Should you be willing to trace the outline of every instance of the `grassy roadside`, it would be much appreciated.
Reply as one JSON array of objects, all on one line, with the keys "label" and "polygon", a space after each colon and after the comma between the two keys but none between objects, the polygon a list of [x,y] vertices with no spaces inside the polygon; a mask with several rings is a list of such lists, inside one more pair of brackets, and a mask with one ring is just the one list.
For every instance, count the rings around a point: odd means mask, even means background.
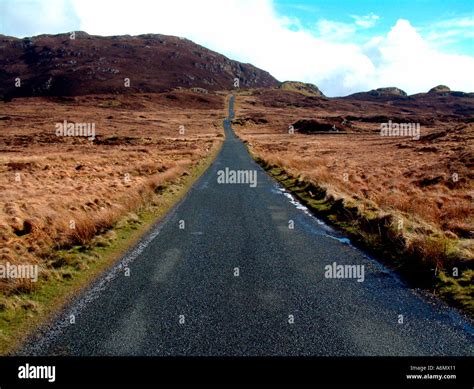
[{"label": "grassy roadside", "polygon": [[429,289],[452,305],[460,309],[472,318],[474,314],[474,271],[472,267],[472,262],[467,261],[457,249],[456,242],[452,242],[444,236],[434,234],[426,237],[429,244],[424,243],[419,245],[411,238],[417,228],[405,223],[400,223],[400,219],[397,215],[387,214],[375,208],[370,210],[359,206],[356,202],[343,198],[339,198],[330,194],[327,189],[313,182],[305,181],[302,177],[292,175],[279,166],[269,163],[249,151],[253,158],[273,177],[312,211],[316,215],[347,234],[355,244],[379,258],[390,267],[399,272],[410,285]]},{"label": "grassy roadside", "polygon": [[163,186],[157,196],[157,201],[143,204],[119,220],[111,229],[95,237],[86,245],[76,246],[63,250],[54,250],[51,255],[58,267],[48,277],[39,279],[34,288],[26,292],[0,297],[0,354],[4,355],[16,350],[33,330],[50,319],[74,297],[83,290],[109,268],[159,220],[163,218],[169,210],[183,198],[189,189],[207,169],[214,160],[221,148],[223,142],[218,142],[210,151],[208,156],[195,165],[185,174]]}]

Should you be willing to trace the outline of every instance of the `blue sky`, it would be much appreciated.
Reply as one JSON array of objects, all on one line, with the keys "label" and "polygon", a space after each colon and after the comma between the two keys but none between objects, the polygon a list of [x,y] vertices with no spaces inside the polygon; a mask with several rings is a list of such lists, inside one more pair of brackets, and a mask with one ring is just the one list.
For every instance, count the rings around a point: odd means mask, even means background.
[{"label": "blue sky", "polygon": [[159,33],[185,37],[236,60],[251,63],[269,72],[281,81],[294,80],[315,83],[327,96],[338,96],[379,87],[396,86],[410,94],[424,92],[437,85],[444,84],[455,90],[474,91],[474,1],[448,0],[353,1],[343,0],[165,0],[0,0],[0,33],[19,37],[79,30],[98,35],[111,35]]},{"label": "blue sky", "polygon": [[[474,55],[474,45],[473,41],[474,25],[470,25],[470,34],[466,34],[466,29],[459,28],[457,34],[453,34],[453,26],[445,23],[449,21],[455,22],[464,19],[473,21],[474,9],[474,0],[399,0],[395,1],[371,0],[302,0],[298,1],[278,0],[275,4],[276,11],[280,14],[298,19],[302,26],[318,35],[317,23],[321,20],[328,20],[345,24],[352,24],[356,21],[355,16],[363,16],[372,15],[376,16],[373,27],[368,29],[360,28],[349,38],[354,42],[362,42],[371,36],[384,34],[395,24],[398,19],[405,19],[410,21],[420,33],[428,39],[438,40],[438,45],[448,52],[463,54]],[[443,34],[443,39],[439,42],[440,34]]]}]

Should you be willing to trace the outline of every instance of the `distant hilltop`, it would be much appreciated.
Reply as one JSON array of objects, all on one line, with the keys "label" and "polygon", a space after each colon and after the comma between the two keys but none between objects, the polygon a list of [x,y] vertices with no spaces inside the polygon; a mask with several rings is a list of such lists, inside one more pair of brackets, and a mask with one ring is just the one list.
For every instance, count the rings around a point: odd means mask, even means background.
[{"label": "distant hilltop", "polygon": [[408,95],[406,92],[396,87],[388,87],[371,90],[367,92],[359,92],[343,97],[346,99],[369,100],[386,100],[409,99],[413,97],[445,97],[449,96],[458,97],[474,97],[474,93],[470,93],[455,91],[451,91],[450,88],[444,85],[439,85],[429,90],[427,93],[420,93],[412,95]]}]

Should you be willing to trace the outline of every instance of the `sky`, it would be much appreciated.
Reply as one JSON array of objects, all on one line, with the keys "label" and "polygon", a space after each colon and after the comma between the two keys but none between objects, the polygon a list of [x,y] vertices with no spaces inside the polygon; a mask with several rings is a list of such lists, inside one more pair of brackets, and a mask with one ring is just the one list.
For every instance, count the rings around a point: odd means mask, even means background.
[{"label": "sky", "polygon": [[410,94],[424,92],[437,85],[444,84],[452,89],[470,92],[474,92],[474,0],[468,0],[196,0],[0,0],[0,34],[22,37],[48,33],[52,34],[79,30],[98,35],[136,35],[146,33],[159,33],[184,37],[236,60],[252,64],[269,72],[280,81],[292,80],[315,83],[327,96],[340,96],[381,87],[397,86]]}]

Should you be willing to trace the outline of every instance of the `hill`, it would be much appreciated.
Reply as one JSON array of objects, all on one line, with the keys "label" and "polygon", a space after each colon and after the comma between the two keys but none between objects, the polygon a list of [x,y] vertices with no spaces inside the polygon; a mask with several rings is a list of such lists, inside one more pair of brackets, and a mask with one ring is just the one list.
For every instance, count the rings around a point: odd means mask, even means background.
[{"label": "hill", "polygon": [[229,90],[234,89],[235,78],[239,78],[240,88],[271,87],[278,87],[279,82],[267,72],[253,66],[235,61],[186,39],[177,37],[158,34],[149,34],[137,36],[116,36],[106,37],[90,35],[84,32],[77,32],[72,40],[70,34],[44,35],[21,39],[0,35],[0,46],[2,53],[0,60],[0,96],[12,97],[27,96],[73,96],[102,93],[150,92],[161,92],[177,88],[200,88],[204,90]]}]

